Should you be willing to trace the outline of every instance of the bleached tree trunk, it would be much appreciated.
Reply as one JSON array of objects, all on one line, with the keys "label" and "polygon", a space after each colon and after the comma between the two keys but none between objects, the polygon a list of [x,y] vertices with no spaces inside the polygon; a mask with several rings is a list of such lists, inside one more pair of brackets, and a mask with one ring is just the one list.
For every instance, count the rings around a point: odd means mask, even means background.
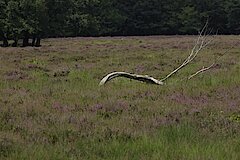
[{"label": "bleached tree trunk", "polygon": [[105,84],[109,81],[115,78],[119,77],[123,77],[136,80],[144,82],[154,84],[161,85],[165,84],[163,82],[156,79],[147,75],[141,75],[133,74],[125,72],[114,72],[112,73],[111,73],[104,77],[99,84],[100,86]]}]

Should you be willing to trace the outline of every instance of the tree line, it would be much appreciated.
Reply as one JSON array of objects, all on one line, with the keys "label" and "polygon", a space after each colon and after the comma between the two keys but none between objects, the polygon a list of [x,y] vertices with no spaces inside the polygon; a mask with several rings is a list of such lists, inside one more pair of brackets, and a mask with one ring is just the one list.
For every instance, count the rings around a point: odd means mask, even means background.
[{"label": "tree line", "polygon": [[[221,34],[240,34],[240,0],[0,0],[0,38],[3,47],[12,46],[18,46],[21,39],[21,46],[40,46],[41,38],[50,37],[64,37],[87,36],[116,36],[139,35],[163,35],[186,34],[197,34],[202,25],[208,20],[210,27],[215,29]],[[8,43],[11,39],[11,44]]]}]

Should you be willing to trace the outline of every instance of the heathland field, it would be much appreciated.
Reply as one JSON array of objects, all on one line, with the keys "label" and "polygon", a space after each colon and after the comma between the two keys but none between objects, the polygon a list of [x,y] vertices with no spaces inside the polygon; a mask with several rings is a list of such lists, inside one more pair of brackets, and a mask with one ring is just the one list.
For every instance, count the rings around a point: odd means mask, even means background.
[{"label": "heathland field", "polygon": [[[208,159],[236,159],[240,159],[240,42],[239,36],[217,36],[213,43],[199,53],[196,59],[172,77],[162,86],[153,85],[122,78],[115,79],[100,88],[98,84],[105,75],[113,71],[123,71],[151,76],[161,79],[182,63],[194,45],[194,36],[151,36],[149,37],[124,37],[45,39],[42,43],[42,47],[36,48],[29,47],[23,48],[0,48],[0,160],[18,160],[79,159],[195,159],[203,160]],[[188,76],[205,66],[211,65],[217,58],[217,64],[213,68],[187,81]]]}]

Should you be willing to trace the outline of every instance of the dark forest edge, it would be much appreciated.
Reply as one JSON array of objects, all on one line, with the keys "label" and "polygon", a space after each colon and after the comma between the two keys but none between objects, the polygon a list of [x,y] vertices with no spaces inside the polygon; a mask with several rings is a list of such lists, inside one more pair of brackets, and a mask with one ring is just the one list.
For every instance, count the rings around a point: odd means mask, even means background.
[{"label": "dark forest edge", "polygon": [[[33,0],[0,0],[0,36],[1,46],[5,47],[10,46],[14,47],[19,46],[19,41],[23,41],[20,46],[40,46],[41,38],[54,37],[98,36],[124,36],[165,35],[188,34],[197,34],[207,19],[211,28],[218,29],[218,34],[240,34],[240,0],[220,0],[216,1],[208,0],[203,0],[199,1],[193,0],[119,0]],[[12,44],[8,43],[10,39],[14,42]]]}]

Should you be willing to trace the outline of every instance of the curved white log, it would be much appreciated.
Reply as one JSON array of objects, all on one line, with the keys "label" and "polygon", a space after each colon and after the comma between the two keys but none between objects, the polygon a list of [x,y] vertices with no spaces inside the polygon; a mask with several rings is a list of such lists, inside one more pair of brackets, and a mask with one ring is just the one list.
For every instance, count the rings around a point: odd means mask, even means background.
[{"label": "curved white log", "polygon": [[109,81],[117,77],[123,77],[136,80],[144,82],[158,85],[162,85],[164,84],[163,82],[156,79],[147,75],[141,75],[133,74],[125,72],[114,72],[112,73],[111,73],[107,75],[100,81],[99,86],[101,86],[105,84]]}]

